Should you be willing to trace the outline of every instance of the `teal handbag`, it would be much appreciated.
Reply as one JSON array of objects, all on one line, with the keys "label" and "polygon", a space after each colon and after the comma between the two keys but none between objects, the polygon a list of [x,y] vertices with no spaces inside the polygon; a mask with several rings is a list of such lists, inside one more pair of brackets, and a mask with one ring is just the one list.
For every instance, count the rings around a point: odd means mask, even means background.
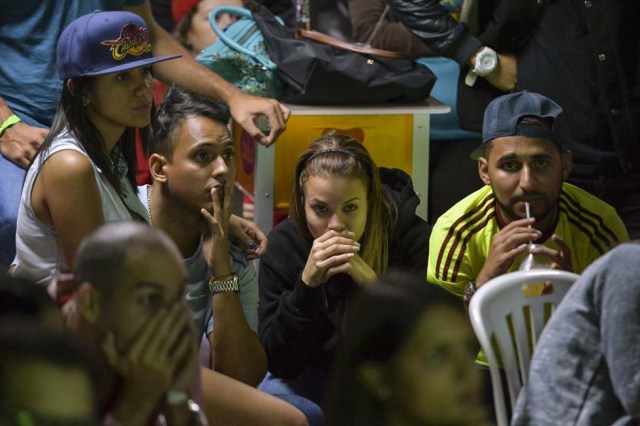
[{"label": "teal handbag", "polygon": [[[224,6],[212,10],[209,16],[210,25],[219,38],[214,43],[203,50],[196,58],[201,63],[244,92],[253,95],[272,98],[280,98],[283,92],[282,83],[276,72],[276,65],[271,59],[266,51],[263,37],[254,20],[251,12],[247,9],[230,6]],[[216,17],[224,13],[241,17],[223,31],[217,24]]]}]

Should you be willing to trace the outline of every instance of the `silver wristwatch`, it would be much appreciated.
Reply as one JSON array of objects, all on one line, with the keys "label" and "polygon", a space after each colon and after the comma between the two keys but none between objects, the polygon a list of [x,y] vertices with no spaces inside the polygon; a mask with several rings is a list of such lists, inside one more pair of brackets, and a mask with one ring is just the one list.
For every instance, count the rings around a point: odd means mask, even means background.
[{"label": "silver wristwatch", "polygon": [[232,274],[217,280],[212,277],[209,282],[209,288],[210,294],[214,294],[226,292],[239,292],[239,286],[238,277],[236,274]]},{"label": "silver wristwatch", "polygon": [[466,74],[465,83],[469,86],[474,86],[477,76],[481,76],[483,77],[494,71],[498,65],[498,59],[496,51],[486,46],[477,53],[474,67]]}]

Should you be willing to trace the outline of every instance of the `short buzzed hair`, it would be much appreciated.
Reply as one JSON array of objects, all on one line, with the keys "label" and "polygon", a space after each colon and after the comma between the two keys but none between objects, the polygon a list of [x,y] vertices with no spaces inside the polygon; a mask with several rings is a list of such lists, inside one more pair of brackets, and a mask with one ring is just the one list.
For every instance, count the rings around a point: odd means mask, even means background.
[{"label": "short buzzed hair", "polygon": [[121,281],[124,272],[124,265],[130,252],[137,249],[151,249],[160,246],[173,253],[177,259],[181,258],[178,250],[173,242],[163,231],[153,228],[145,223],[129,221],[115,221],[103,225],[83,240],[77,251],[74,279],[76,287],[85,282],[89,282],[108,298],[113,292],[113,284]]},{"label": "short buzzed hair", "polygon": [[227,127],[230,120],[230,115],[227,106],[215,100],[185,90],[173,85],[162,104],[157,109],[156,113],[151,125],[151,137],[146,150],[147,157],[155,153],[162,155],[171,160],[175,146],[174,134],[179,124],[192,117],[206,117]]}]

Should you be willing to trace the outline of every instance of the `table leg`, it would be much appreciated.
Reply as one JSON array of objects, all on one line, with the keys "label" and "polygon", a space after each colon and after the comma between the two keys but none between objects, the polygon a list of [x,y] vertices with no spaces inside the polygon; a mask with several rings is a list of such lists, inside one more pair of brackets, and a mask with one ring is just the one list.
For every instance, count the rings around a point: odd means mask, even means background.
[{"label": "table leg", "polygon": [[254,205],[255,209],[254,216],[254,221],[266,235],[273,227],[274,199],[274,179],[275,157],[275,147],[267,147],[258,144],[256,153],[255,176],[254,184],[255,192]]},{"label": "table leg", "polygon": [[412,155],[412,178],[415,191],[418,195],[421,201],[416,210],[416,214],[425,220],[428,220],[428,199],[429,177],[429,129],[430,121],[429,114],[425,114],[415,113],[413,119],[413,132]]}]

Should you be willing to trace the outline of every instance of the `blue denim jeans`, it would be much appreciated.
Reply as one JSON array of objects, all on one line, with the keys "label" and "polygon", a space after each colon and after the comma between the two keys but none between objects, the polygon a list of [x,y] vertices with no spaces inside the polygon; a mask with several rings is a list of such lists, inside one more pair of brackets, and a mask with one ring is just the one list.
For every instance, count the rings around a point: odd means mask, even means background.
[{"label": "blue denim jeans", "polygon": [[4,271],[11,263],[14,259],[15,255],[15,238],[18,210],[21,192],[26,171],[0,155],[0,272]]},{"label": "blue denim jeans", "polygon": [[322,407],[322,403],[324,398],[324,386],[327,380],[326,373],[317,369],[311,368],[306,368],[296,379],[290,380],[282,379],[275,376],[268,372],[264,379],[258,387],[258,389],[284,400],[290,403],[303,412],[309,421],[310,426],[324,426],[324,416]]}]

